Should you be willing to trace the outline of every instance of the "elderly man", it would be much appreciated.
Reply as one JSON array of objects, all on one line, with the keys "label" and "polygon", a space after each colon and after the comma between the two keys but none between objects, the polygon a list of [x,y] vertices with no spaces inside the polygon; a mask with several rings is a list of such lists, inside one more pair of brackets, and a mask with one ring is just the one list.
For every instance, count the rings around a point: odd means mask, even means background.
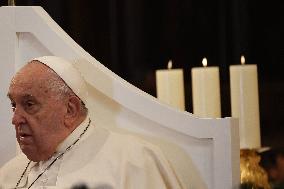
[{"label": "elderly man", "polygon": [[23,153],[17,156],[0,169],[0,188],[6,189],[13,188],[71,188],[76,185],[83,183],[90,188],[94,188],[147,189],[182,188],[173,169],[160,150],[156,147],[146,142],[132,136],[115,133],[95,126],[88,115],[88,103],[87,90],[83,79],[80,74],[71,63],[64,59],[57,57],[40,57],[29,62],[15,75],[11,82],[8,93],[10,99],[13,112],[12,122],[15,127],[17,140]]}]

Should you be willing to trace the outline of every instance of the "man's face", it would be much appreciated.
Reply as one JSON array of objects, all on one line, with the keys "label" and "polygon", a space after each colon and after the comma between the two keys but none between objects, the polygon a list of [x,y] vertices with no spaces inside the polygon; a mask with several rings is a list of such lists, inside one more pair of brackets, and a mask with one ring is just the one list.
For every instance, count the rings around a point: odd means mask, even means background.
[{"label": "man's face", "polygon": [[48,159],[55,151],[59,143],[63,141],[69,134],[64,125],[64,118],[67,110],[65,101],[60,99],[56,93],[48,87],[48,81],[50,80],[51,74],[46,66],[40,63],[30,63],[20,70],[13,79],[10,85],[8,95],[11,101],[13,112],[12,124],[15,126],[17,140],[24,154],[32,161],[39,161]]}]

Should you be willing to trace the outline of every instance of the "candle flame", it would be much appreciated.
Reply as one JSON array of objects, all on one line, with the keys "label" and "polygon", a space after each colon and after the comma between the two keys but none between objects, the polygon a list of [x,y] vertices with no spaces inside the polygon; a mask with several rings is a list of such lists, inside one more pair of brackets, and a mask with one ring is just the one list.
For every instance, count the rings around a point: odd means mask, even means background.
[{"label": "candle flame", "polygon": [[241,59],[241,64],[244,65],[245,63],[245,58],[242,54]]},{"label": "candle flame", "polygon": [[172,61],[170,59],[167,66],[168,69],[172,69]]},{"label": "candle flame", "polygon": [[203,58],[202,63],[205,68],[207,65],[207,59],[205,58]]}]

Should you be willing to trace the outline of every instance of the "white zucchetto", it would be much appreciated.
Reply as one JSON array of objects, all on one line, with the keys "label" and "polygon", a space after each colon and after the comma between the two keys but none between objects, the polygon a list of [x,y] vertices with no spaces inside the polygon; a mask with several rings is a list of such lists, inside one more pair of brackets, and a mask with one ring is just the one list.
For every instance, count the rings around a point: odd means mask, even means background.
[{"label": "white zucchetto", "polygon": [[64,81],[72,90],[85,104],[87,107],[88,92],[86,84],[84,79],[80,73],[73,64],[76,62],[72,62],[65,59],[61,57],[51,56],[44,56],[42,57],[34,58],[30,61],[38,61],[42,63],[52,69],[60,78],[64,80]]}]

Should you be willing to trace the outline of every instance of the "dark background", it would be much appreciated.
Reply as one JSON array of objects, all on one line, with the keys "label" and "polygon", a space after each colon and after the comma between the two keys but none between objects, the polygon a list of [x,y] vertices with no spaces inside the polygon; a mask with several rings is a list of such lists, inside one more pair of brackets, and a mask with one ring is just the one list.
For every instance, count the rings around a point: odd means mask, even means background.
[{"label": "dark background", "polygon": [[[88,52],[107,67],[123,78],[151,95],[156,96],[155,75],[155,70],[165,68],[169,59],[173,60],[174,68],[183,68],[184,72],[186,110],[192,113],[191,84],[190,71],[192,67],[201,66],[202,57],[207,57],[209,66],[219,66],[220,70],[221,86],[222,117],[231,116],[230,107],[229,65],[239,64],[240,55],[245,54],[247,64],[257,64],[258,68],[260,111],[262,146],[283,147],[284,143],[282,136],[284,132],[284,103],[282,99],[284,95],[284,36],[284,12],[284,1],[230,0],[99,0],[17,0],[16,5],[42,6],[59,25],[78,43]],[[0,0],[0,6],[7,5],[7,1]]]}]

